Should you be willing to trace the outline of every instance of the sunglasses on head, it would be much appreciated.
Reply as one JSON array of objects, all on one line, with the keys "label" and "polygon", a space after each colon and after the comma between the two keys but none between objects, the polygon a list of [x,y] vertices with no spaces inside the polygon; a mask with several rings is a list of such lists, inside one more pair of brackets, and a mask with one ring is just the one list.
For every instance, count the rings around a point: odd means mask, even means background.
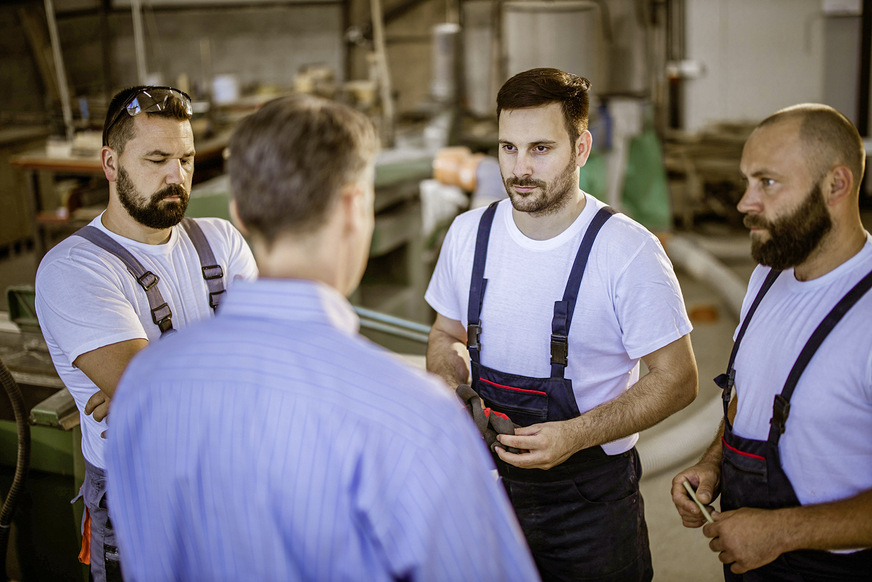
[{"label": "sunglasses on head", "polygon": [[149,86],[139,90],[126,99],[120,110],[114,116],[104,130],[104,145],[107,145],[109,132],[125,111],[131,118],[144,112],[149,113],[158,112],[166,109],[171,100],[175,99],[181,102],[189,116],[193,114],[192,102],[189,95],[175,88],[163,86]]}]

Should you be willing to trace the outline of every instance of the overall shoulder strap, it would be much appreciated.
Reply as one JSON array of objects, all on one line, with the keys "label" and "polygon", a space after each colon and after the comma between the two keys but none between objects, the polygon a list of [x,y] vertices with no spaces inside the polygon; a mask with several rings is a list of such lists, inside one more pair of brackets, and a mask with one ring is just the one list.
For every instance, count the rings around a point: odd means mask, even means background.
[{"label": "overall shoulder strap", "polygon": [[773,407],[773,415],[770,421],[770,431],[769,440],[776,443],[784,432],[787,419],[789,415],[790,401],[800,377],[825,339],[846,314],[865,294],[872,286],[872,271],[870,271],[849,291],[841,298],[811,335],[802,350],[788,375],[781,393],[775,396]]},{"label": "overall shoulder strap", "polygon": [[763,298],[782,271],[771,268],[747,312],[739,330],[730,355],[726,372],[717,376],[714,381],[722,390],[722,396],[724,411],[724,421],[728,423],[728,410],[735,378],[734,362],[743,337],[752,318]]},{"label": "overall shoulder strap", "polygon": [[201,228],[193,218],[186,217],[180,222],[193,242],[200,261],[202,275],[207,284],[209,292],[209,304],[213,311],[217,309],[220,304],[222,296],[225,290],[223,283],[224,272],[222,266],[218,264],[210,245]]},{"label": "overall shoulder strap", "polygon": [[578,249],[567,283],[562,300],[555,302],[552,321],[551,350],[551,378],[563,377],[568,360],[568,339],[571,322],[585,269],[594,243],[602,227],[617,211],[606,205],[597,212],[587,229]]},{"label": "overall shoulder strap", "polygon": [[74,234],[82,237],[115,256],[124,263],[127,269],[146,293],[153,321],[159,328],[162,335],[173,330],[171,318],[172,313],[168,305],[163,299],[158,287],[159,277],[144,267],[125,247],[97,228],[89,225],[78,230]]},{"label": "overall shoulder strap", "polygon": [[470,358],[477,362],[481,346],[479,340],[481,331],[480,316],[485,288],[487,282],[484,278],[484,274],[490,233],[494,218],[498,201],[494,201],[485,211],[480,220],[476,239],[474,259],[471,277],[468,307],[467,347],[470,354]]}]

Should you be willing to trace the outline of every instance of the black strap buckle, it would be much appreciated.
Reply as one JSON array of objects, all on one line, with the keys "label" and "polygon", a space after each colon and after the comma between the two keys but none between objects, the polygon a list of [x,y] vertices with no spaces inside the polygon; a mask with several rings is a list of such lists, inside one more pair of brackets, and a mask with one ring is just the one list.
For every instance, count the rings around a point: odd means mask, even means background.
[{"label": "black strap buckle", "polygon": [[210,307],[214,310],[219,306],[221,301],[221,296],[226,292],[223,290],[216,292],[209,292],[209,303]]},{"label": "black strap buckle", "polygon": [[790,411],[790,402],[780,394],[775,396],[773,407],[773,415],[771,420],[771,424],[778,429],[778,434],[783,434],[785,431],[785,427]]},{"label": "black strap buckle", "polygon": [[735,369],[730,369],[727,373],[723,373],[714,378],[714,381],[717,386],[723,390],[730,390],[734,386],[735,378]]},{"label": "black strap buckle", "polygon": [[158,325],[162,332],[165,331],[164,326],[171,327],[172,325],[171,321],[172,313],[167,303],[164,303],[156,307],[151,310],[153,322]]},{"label": "black strap buckle", "polygon": [[142,286],[145,291],[149,290],[157,284],[159,280],[159,277],[150,271],[147,271],[135,280]]},{"label": "black strap buckle", "polygon": [[568,362],[568,341],[566,335],[551,334],[551,364],[563,365],[564,367]]},{"label": "black strap buckle", "polygon": [[223,278],[224,274],[223,269],[220,265],[210,265],[202,267],[203,279],[208,280]]},{"label": "black strap buckle", "polygon": [[480,344],[481,324],[469,324],[467,330],[467,337],[468,335],[467,348],[470,350],[480,350]]}]

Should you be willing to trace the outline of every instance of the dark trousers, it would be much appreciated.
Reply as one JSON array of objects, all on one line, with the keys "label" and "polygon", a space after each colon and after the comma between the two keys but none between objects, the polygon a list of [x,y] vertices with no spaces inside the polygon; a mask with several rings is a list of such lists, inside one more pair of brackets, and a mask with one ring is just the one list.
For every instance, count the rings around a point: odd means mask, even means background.
[{"label": "dark trousers", "polygon": [[653,576],[643,502],[638,485],[642,470],[635,449],[612,457],[606,456],[597,446],[598,453],[579,459],[566,468],[562,465],[547,471],[531,471],[517,470],[500,463],[502,479],[514,507],[543,581],[561,581],[580,580],[606,582],[649,582]]}]

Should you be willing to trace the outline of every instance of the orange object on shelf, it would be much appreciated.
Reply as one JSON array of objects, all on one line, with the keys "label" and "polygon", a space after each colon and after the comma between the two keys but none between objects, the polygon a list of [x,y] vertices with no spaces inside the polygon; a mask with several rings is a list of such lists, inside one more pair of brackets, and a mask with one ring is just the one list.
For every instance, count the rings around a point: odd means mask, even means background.
[{"label": "orange object on shelf", "polygon": [[480,153],[473,154],[470,149],[464,146],[454,146],[441,149],[435,156],[433,163],[434,178],[444,184],[458,186],[469,193],[475,191],[477,185],[476,180],[476,172],[479,165],[486,156]]}]

